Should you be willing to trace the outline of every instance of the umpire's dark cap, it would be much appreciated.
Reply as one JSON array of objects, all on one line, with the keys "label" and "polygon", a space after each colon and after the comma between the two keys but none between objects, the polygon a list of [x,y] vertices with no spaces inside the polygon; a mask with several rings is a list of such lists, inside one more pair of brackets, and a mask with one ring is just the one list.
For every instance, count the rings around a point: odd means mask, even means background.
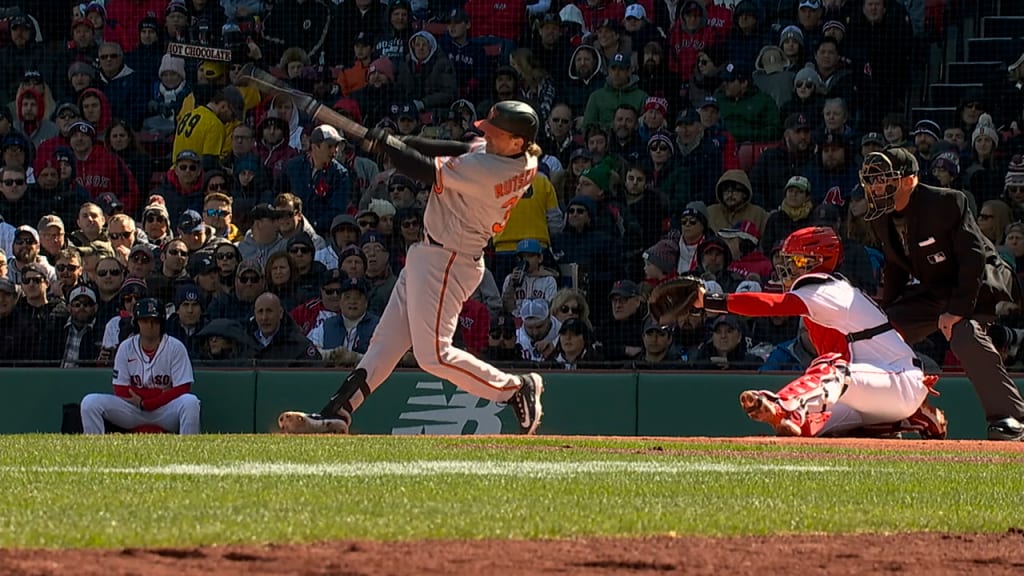
[{"label": "umpire's dark cap", "polygon": [[908,150],[901,147],[895,147],[884,150],[882,153],[888,156],[892,164],[893,170],[902,176],[910,176],[918,174],[919,170],[919,166],[916,157]]},{"label": "umpire's dark cap", "polygon": [[488,118],[476,121],[475,126],[480,129],[486,134],[488,129],[495,128],[522,138],[528,142],[532,142],[536,139],[539,122],[537,114],[529,104],[518,101],[503,101],[495,104],[491,109]]}]

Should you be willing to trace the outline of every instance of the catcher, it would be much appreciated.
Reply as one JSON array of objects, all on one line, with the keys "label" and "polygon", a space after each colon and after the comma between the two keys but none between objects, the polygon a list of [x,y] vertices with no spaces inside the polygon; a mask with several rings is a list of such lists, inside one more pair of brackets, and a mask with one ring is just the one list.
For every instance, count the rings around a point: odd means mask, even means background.
[{"label": "catcher", "polygon": [[752,293],[709,295],[698,280],[686,278],[662,284],[652,292],[649,304],[652,316],[664,324],[695,307],[718,313],[733,313],[748,316],[801,316],[819,355],[804,374],[778,391],[748,390],[740,394],[740,404],[752,419],[770,424],[779,436],[836,436],[866,428],[874,433],[909,431],[918,433],[922,438],[941,439],[947,434],[944,414],[925,400],[937,377],[925,375],[912,349],[888,321],[881,309],[869,298],[836,273],[843,256],[841,242],[830,227],[811,227],[798,230],[784,240],[777,272],[785,290],[784,294]]}]

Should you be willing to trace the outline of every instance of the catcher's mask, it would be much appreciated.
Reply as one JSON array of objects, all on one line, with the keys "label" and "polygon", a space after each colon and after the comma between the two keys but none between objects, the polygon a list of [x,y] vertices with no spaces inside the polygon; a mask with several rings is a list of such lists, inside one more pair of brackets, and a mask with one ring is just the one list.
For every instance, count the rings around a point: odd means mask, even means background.
[{"label": "catcher's mask", "polygon": [[859,174],[860,181],[865,193],[868,209],[864,216],[864,220],[874,220],[895,210],[896,195],[900,187],[903,174],[894,164],[892,158],[884,152],[872,152],[865,159]]},{"label": "catcher's mask", "polygon": [[779,255],[780,261],[775,267],[779,280],[787,291],[799,276],[811,273],[832,273],[840,266],[843,256],[842,243],[831,227],[808,227],[797,230],[788,236],[782,245]]}]

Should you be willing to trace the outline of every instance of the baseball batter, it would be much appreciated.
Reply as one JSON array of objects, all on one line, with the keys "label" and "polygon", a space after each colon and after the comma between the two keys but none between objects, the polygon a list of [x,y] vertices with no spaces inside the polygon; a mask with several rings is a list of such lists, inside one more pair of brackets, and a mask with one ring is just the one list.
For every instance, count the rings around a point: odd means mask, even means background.
[{"label": "baseball batter", "polygon": [[842,261],[842,245],[834,231],[826,226],[798,229],[784,241],[781,252],[784,262],[776,267],[786,292],[782,294],[750,293],[698,296],[696,305],[712,312],[757,316],[801,316],[819,356],[802,376],[775,393],[762,390],[747,390],[740,395],[740,403],[752,419],[771,424],[778,435],[801,436],[837,435],[867,426],[899,422],[899,430],[915,431],[925,438],[945,438],[946,428],[944,414],[924,401],[936,378],[924,375],[913,351],[888,321],[883,311],[869,298],[843,278],[833,274]]},{"label": "baseball batter", "polygon": [[352,412],[386,379],[410,346],[420,368],[480,398],[508,403],[514,409],[522,433],[535,434],[542,415],[541,396],[544,387],[541,377],[534,373],[518,376],[506,373],[451,345],[461,308],[483,278],[484,270],[483,252],[492,236],[502,231],[513,207],[526,191],[535,176],[540,149],[535,143],[539,119],[528,103],[505,101],[495,104],[488,117],[475,123],[485,136],[471,143],[410,138],[399,140],[377,129],[369,130],[362,145],[367,151],[387,154],[399,171],[433,187],[424,212],[424,241],[413,245],[367,351],[360,362],[320,413],[284,412],[279,418],[279,427],[286,432],[348,432]]},{"label": "baseball batter", "polygon": [[187,350],[180,341],[164,333],[164,312],[157,299],[145,298],[137,302],[133,314],[138,333],[122,342],[116,352],[113,374],[114,395],[89,393],[80,403],[84,434],[105,434],[104,419],[122,428],[131,429],[144,425],[155,425],[167,431],[183,434],[198,434],[200,430],[200,401],[190,391],[194,378]]}]

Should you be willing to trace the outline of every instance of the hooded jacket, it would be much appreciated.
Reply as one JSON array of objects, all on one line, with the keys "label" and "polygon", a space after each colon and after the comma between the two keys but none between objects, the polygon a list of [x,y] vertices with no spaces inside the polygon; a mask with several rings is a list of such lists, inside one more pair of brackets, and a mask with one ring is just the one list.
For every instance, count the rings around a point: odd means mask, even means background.
[{"label": "hooded jacket", "polygon": [[[439,51],[437,42],[433,35],[425,31],[419,31],[409,38],[407,56],[396,68],[395,87],[404,100],[415,102],[420,112],[446,107],[458,97],[458,86],[453,65],[444,53]],[[426,39],[431,49],[425,58],[418,60],[414,54],[412,44],[415,38]]]},{"label": "hooded jacket", "polygon": [[[707,26],[707,12],[702,2],[695,0],[680,1],[680,14],[670,29],[669,40],[668,61],[669,71],[679,75],[684,82],[689,80],[695,71],[698,54],[715,41],[716,37],[716,30]],[[701,13],[701,18],[696,28],[692,29],[685,28],[685,19],[681,13],[683,8],[688,8],[691,4],[699,6]]]},{"label": "hooded jacket", "polygon": [[126,164],[116,155],[104,148],[101,143],[94,141],[93,146],[89,154],[85,159],[75,158],[76,181],[89,193],[90,198],[94,199],[104,192],[113,192],[123,204],[126,213],[135,216],[137,210],[141,208],[138,185]]},{"label": "hooded jacket", "polygon": [[[87,95],[96,95],[100,100],[101,105],[100,118],[98,122],[94,122],[93,125],[96,130],[97,135],[101,135],[105,133],[112,120],[111,106],[108,98],[102,91],[96,88],[90,88],[83,90],[77,101],[78,110],[82,110],[82,103]],[[135,96],[145,98],[140,93]]]},{"label": "hooded jacket", "polygon": [[[199,341],[198,360],[201,365],[224,367],[239,367],[250,365],[254,349],[256,344],[252,337],[245,333],[245,329],[239,321],[227,318],[217,318],[211,320],[195,335]],[[209,352],[209,348],[205,345],[205,341],[214,336],[221,337],[235,342],[235,353],[229,356],[224,355],[212,356]]]},{"label": "hooded jacket", "polygon": [[186,190],[178,178],[177,171],[172,167],[165,174],[164,181],[152,192],[163,197],[168,211],[171,217],[171,225],[176,229],[181,214],[187,210],[202,211],[203,203],[203,174],[199,175],[195,184]]},{"label": "hooded jacket", "polygon": [[779,108],[783,106],[793,97],[795,73],[784,69],[778,71],[768,72],[765,67],[765,59],[778,59],[784,67],[786,60],[781,48],[775,46],[764,46],[758,56],[752,78],[754,84],[763,92],[771,96]]},{"label": "hooded jacket", "polygon": [[[38,147],[42,142],[60,134],[57,126],[46,118],[50,111],[44,94],[32,88],[25,87],[18,91],[16,102],[16,120],[13,126],[24,135],[31,142],[34,147]],[[22,113],[22,103],[26,97],[33,97],[37,104],[37,110],[36,119],[32,121],[26,121]]]},{"label": "hooded jacket", "polygon": [[638,87],[638,77],[633,73],[625,87],[619,88],[611,87],[611,79],[606,80],[606,86],[592,93],[587,103],[584,114],[584,126],[589,126],[596,123],[606,127],[611,127],[615,111],[621,104],[627,104],[638,110],[642,110],[648,95]]},{"label": "hooded jacket", "polygon": [[[754,223],[759,230],[764,230],[767,218],[767,214],[764,209],[751,203],[752,194],[750,180],[743,170],[735,169],[726,171],[720,178],[716,186],[716,195],[718,202],[708,208],[708,216],[709,228],[716,232],[744,220],[748,220]],[[723,185],[727,182],[733,182],[738,184],[747,191],[746,199],[735,210],[730,210],[723,202]]]},{"label": "hooded jacket", "polygon": [[103,84],[102,90],[106,95],[109,103],[110,111],[113,115],[128,122],[133,128],[139,129],[145,116],[148,99],[145,95],[150,86],[135,71],[125,64],[113,78],[106,78],[101,72],[99,76]]},{"label": "hooded jacket", "polygon": [[[81,205],[90,200],[88,192],[76,183],[72,177],[71,182],[59,181],[56,188],[50,190],[42,189],[38,181],[30,187],[26,195],[30,200],[33,210],[38,215],[30,222],[35,222],[45,214],[54,214],[58,216],[66,223],[75,222]],[[44,169],[53,168],[60,170],[60,164],[55,155],[44,158],[37,158],[34,164],[34,170],[37,177]]]},{"label": "hooded jacket", "polygon": [[275,146],[268,146],[264,144],[263,133],[270,117],[268,116],[258,124],[255,134],[256,142],[255,151],[262,164],[268,171],[272,180],[276,181],[283,173],[287,162],[298,155],[298,151],[289,145],[289,139],[286,135]]},{"label": "hooded jacket", "polygon": [[[601,71],[604,67],[602,58],[599,51],[592,46],[584,44],[577,47],[573,52],[569,61],[568,78],[560,89],[560,98],[570,106],[574,116],[580,116],[586,106],[591,95],[596,91],[604,86],[605,75]],[[593,72],[584,77],[577,72],[575,64],[576,55],[582,51],[590,51],[595,59],[595,67]]]}]

